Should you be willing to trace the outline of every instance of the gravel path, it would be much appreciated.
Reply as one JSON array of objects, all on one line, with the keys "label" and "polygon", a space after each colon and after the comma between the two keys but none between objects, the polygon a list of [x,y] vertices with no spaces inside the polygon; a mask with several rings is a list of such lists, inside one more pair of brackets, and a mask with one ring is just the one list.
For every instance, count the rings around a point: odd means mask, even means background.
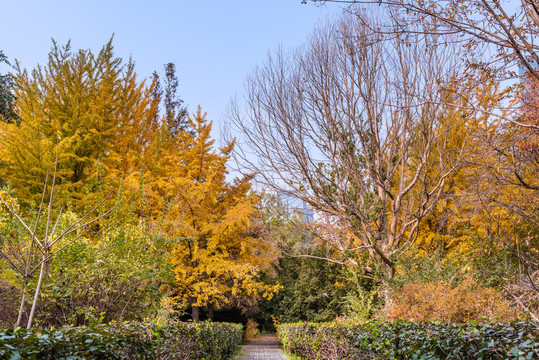
[{"label": "gravel path", "polygon": [[248,344],[241,347],[241,351],[239,355],[235,360],[287,360],[283,352],[279,347],[278,342],[278,338],[274,336],[263,335],[259,338]]}]

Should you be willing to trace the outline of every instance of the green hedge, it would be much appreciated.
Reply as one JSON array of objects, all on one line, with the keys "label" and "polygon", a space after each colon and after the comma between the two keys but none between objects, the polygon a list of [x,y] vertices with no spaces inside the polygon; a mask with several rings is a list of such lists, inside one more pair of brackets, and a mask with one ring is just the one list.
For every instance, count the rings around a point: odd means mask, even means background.
[{"label": "green hedge", "polygon": [[286,351],[301,359],[315,360],[360,359],[459,359],[465,360],[493,359],[515,359],[522,360],[539,359],[539,323],[535,322],[444,324],[446,323],[417,323],[398,321],[396,322],[370,322],[361,324],[345,323],[310,323],[282,324],[279,329],[279,335]]},{"label": "green hedge", "polygon": [[0,359],[16,360],[21,359],[141,359],[221,360],[229,359],[234,353],[242,338],[242,326],[237,324],[204,322],[202,323],[179,323],[172,325],[157,326],[134,323],[115,323],[108,325],[99,325],[87,327],[67,327],[59,329],[41,330],[30,330],[16,329],[0,330]]}]

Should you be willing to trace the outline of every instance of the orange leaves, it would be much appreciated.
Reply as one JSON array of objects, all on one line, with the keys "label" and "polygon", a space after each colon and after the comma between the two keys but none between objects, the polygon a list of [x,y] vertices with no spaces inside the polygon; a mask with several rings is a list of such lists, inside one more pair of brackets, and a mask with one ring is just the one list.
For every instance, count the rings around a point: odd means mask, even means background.
[{"label": "orange leaves", "polygon": [[509,303],[497,292],[490,288],[481,288],[473,280],[467,280],[453,288],[443,282],[425,284],[421,283],[415,283],[405,284],[393,297],[393,304],[387,309],[390,319],[403,319],[413,321],[431,321],[464,322],[483,318],[487,320],[492,319],[504,321],[514,320],[519,314],[515,308],[510,307]]}]

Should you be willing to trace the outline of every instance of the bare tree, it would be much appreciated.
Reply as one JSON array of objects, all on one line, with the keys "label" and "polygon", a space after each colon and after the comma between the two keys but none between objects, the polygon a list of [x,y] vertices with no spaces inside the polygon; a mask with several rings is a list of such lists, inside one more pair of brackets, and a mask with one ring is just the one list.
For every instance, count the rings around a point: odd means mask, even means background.
[{"label": "bare tree", "polygon": [[[373,30],[384,26],[400,26],[398,22],[381,23],[374,12],[358,12],[356,16],[346,15],[338,23],[319,29],[305,47],[289,54],[280,51],[271,57],[248,78],[246,88],[247,116],[237,105],[232,107],[229,117],[241,134],[236,151],[237,160],[248,171],[257,173],[257,179],[262,185],[306,202],[320,214],[334,219],[336,224],[352,234],[353,240],[334,246],[345,252],[365,249],[381,271],[383,284],[387,285],[394,274],[398,258],[414,245],[421,220],[429,213],[440,199],[446,178],[458,167],[470,132],[465,132],[459,147],[449,147],[453,127],[464,126],[472,117],[471,113],[454,114],[456,110],[442,98],[451,96],[455,77],[461,70],[454,48],[418,25],[415,31],[423,33],[421,41],[410,42],[406,35],[396,33],[387,37]],[[387,299],[387,287],[383,285],[382,290]]]},{"label": "bare tree", "polygon": [[[26,222],[0,193],[0,201],[8,211],[22,227],[27,234],[27,242],[22,241],[22,256],[17,256],[16,252],[11,254],[4,246],[0,247],[0,254],[22,278],[22,297],[16,324],[16,327],[20,326],[24,313],[30,280],[37,274],[37,282],[27,323],[27,329],[31,328],[45,274],[54,256],[68,245],[81,237],[87,226],[109,214],[119,203],[100,215],[88,220],[90,216],[97,212],[106,201],[108,196],[89,212],[73,223],[68,225],[63,231],[57,232],[57,228],[63,211],[59,211],[54,222],[52,208],[54,196],[57,168],[57,155],[50,190],[50,196],[47,208],[43,234],[37,231],[39,226],[45,204],[46,195],[49,188],[49,172],[46,178],[42,197],[33,227],[29,226]],[[0,245],[5,245],[5,241],[1,241]]]},{"label": "bare tree", "polygon": [[[413,24],[417,22],[427,22],[433,25],[429,30],[431,34],[459,34],[458,41],[465,45],[469,53],[476,53],[477,49],[488,50],[488,58],[478,59],[470,64],[479,67],[497,69],[490,74],[504,74],[514,77],[519,68],[527,71],[534,77],[539,80],[539,53],[539,45],[536,41],[536,37],[539,31],[539,5],[533,0],[356,0],[311,0],[319,4],[329,2],[351,5],[350,11],[355,13],[357,4],[373,4],[382,5],[386,9],[400,13],[402,18],[406,20],[399,30],[415,34],[414,27],[407,28],[407,24]],[[379,30],[386,32],[391,31],[391,27]],[[493,47],[484,47],[485,43]],[[504,69],[508,72],[499,71]]]},{"label": "bare tree", "polygon": [[[539,169],[539,131],[537,93],[537,86],[539,78],[539,45],[536,39],[539,32],[539,7],[536,1],[530,0],[365,0],[312,0],[316,3],[331,2],[345,4],[349,13],[356,14],[359,4],[378,4],[390,15],[399,19],[400,27],[385,26],[371,29],[386,36],[405,33],[412,37],[422,37],[421,33],[416,31],[417,22],[428,26],[427,31],[432,35],[454,34],[453,41],[467,51],[464,60],[468,67],[481,71],[483,82],[498,81],[507,99],[497,102],[489,111],[491,126],[487,126],[486,131],[474,135],[482,153],[474,155],[476,172],[474,188],[467,195],[466,201],[475,203],[493,224],[497,223],[496,215],[504,213],[506,218],[511,218],[515,227],[510,235],[499,228],[496,235],[489,231],[490,236],[495,236],[500,243],[505,243],[519,260],[519,270],[510,276],[517,281],[505,288],[520,306],[532,306],[537,303],[539,264],[537,254],[539,214],[537,207],[539,196],[539,185],[536,180]],[[465,110],[477,111],[481,109],[472,103],[454,103],[450,104]]]}]

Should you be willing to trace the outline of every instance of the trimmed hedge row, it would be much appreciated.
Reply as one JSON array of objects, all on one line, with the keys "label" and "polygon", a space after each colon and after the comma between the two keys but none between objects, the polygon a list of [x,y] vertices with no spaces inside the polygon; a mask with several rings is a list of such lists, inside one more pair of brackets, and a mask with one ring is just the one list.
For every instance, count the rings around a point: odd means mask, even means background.
[{"label": "trimmed hedge row", "polygon": [[513,359],[524,360],[539,359],[539,322],[490,323],[484,324],[474,323],[458,324],[436,323],[417,323],[397,321],[395,322],[369,322],[361,324],[347,323],[308,323],[282,324],[279,329],[280,338],[286,351],[300,359],[316,360],[367,359],[450,359],[475,360]]},{"label": "trimmed hedge row", "polygon": [[99,325],[87,327],[67,327],[59,329],[43,330],[30,330],[16,329],[0,330],[0,359],[16,360],[21,359],[61,359],[65,360],[84,359],[139,359],[220,360],[229,359],[234,353],[237,346],[242,340],[242,326],[237,324],[205,322],[201,323],[181,323],[159,326],[134,323],[113,323],[109,325]]}]

